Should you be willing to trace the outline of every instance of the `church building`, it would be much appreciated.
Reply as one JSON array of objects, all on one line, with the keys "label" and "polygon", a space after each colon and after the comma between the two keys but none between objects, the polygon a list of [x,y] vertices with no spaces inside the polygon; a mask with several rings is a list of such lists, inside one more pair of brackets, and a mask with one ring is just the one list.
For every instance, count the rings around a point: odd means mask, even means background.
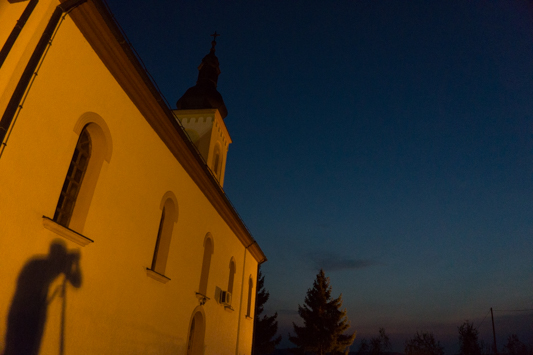
[{"label": "church building", "polygon": [[232,141],[224,121],[228,112],[217,86],[220,69],[215,53],[216,31],[209,51],[201,61],[196,84],[187,90],[172,109],[168,106],[118,26],[104,0],[0,0],[0,286],[0,354],[251,354],[254,310],[258,266],[267,259],[223,191],[228,148]]}]

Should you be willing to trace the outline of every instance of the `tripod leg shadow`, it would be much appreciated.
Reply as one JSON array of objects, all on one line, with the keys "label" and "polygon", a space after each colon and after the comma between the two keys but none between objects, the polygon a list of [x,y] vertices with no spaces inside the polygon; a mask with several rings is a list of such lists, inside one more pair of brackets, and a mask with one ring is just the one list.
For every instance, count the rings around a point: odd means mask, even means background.
[{"label": "tripod leg shadow", "polygon": [[[38,355],[47,318],[47,308],[52,299],[58,295],[62,298],[62,305],[60,331],[60,354],[64,354],[66,307],[66,291],[68,284],[76,288],[81,287],[82,281],[79,263],[80,255],[78,251],[67,251],[65,244],[62,240],[56,240],[51,243],[48,255],[38,255],[31,258],[26,263],[19,274],[16,288],[8,315],[4,355]],[[49,289],[54,280],[61,275],[65,275],[60,289],[52,293],[52,297],[48,299]]]}]

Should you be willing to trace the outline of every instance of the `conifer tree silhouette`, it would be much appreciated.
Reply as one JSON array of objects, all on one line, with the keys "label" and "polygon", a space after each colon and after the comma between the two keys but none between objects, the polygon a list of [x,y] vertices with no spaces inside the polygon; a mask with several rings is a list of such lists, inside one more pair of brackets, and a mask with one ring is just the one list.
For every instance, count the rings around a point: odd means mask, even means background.
[{"label": "conifer tree silhouette", "polygon": [[275,346],[279,344],[281,340],[281,336],[274,338],[278,329],[277,312],[272,316],[265,315],[261,316],[264,310],[264,304],[268,301],[270,294],[264,287],[264,277],[259,268],[258,275],[256,301],[255,307],[254,330],[252,352],[253,355],[267,355],[273,353],[275,350]]},{"label": "conifer tree silhouette", "polygon": [[349,322],[346,315],[346,310],[339,309],[342,305],[342,295],[334,299],[331,298],[332,291],[329,278],[325,276],[325,272],[321,269],[317,275],[312,288],[308,290],[305,299],[304,306],[298,306],[298,313],[304,322],[304,326],[298,326],[293,322],[295,336],[289,336],[289,340],[298,347],[292,350],[294,354],[314,353],[318,355],[333,354],[343,353],[353,342],[355,338],[355,332],[351,334],[343,334],[349,327]]}]

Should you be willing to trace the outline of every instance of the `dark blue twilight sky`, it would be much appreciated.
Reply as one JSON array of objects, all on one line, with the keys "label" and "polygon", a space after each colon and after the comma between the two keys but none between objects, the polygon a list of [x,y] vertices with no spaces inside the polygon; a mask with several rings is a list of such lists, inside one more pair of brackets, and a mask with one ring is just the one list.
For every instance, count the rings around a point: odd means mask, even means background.
[{"label": "dark blue twilight sky", "polygon": [[486,343],[492,342],[489,309],[494,306],[499,346],[514,331],[526,342],[533,342],[533,312],[503,312],[533,308],[533,5],[526,0],[502,1],[242,1],[106,0],[171,105],[196,81],[198,64],[210,48],[211,32],[220,32],[216,52],[222,67],[218,86],[230,113],[225,120],[234,143],[230,146],[224,189],[270,260],[263,267],[271,297],[266,311],[279,313],[280,331],[286,345],[291,321],[299,321],[296,311],[321,266],[331,279],[334,295],[342,294],[353,329],[358,330],[354,350],[361,338],[374,336],[382,325],[391,336],[394,349],[402,352],[405,339],[417,331],[433,331],[449,354],[458,351],[457,328],[466,318],[474,321]]}]

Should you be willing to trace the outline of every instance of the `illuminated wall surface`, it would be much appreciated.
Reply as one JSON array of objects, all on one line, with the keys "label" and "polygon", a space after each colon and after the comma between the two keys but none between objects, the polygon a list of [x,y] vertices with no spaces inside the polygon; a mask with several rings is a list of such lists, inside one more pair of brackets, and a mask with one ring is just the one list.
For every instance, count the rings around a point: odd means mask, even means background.
[{"label": "illuminated wall surface", "polygon": [[[217,134],[211,134],[206,160],[214,165],[216,144],[214,137],[221,137],[218,177],[213,179],[200,165],[179,134],[175,132],[153,95],[149,98],[147,87],[132,74],[131,65],[103,17],[101,3],[91,0],[74,9],[60,24],[18,115],[11,125],[9,139],[0,159],[0,281],[0,352],[18,350],[25,344],[28,353],[59,354],[251,354],[252,335],[253,307],[257,266],[265,257],[226,202],[217,181],[222,185],[227,148],[231,141],[219,114],[215,112]],[[23,28],[0,69],[0,114],[4,113],[26,66],[59,1],[40,0]],[[66,175],[83,130],[90,140],[90,156],[86,165],[78,158],[78,169],[85,169],[69,222],[58,222],[56,210],[64,186]],[[29,2],[0,0],[0,46],[4,43]],[[221,303],[221,291],[232,291],[230,296]],[[81,181],[73,172],[71,186]],[[254,287],[249,300],[249,286]]]}]

